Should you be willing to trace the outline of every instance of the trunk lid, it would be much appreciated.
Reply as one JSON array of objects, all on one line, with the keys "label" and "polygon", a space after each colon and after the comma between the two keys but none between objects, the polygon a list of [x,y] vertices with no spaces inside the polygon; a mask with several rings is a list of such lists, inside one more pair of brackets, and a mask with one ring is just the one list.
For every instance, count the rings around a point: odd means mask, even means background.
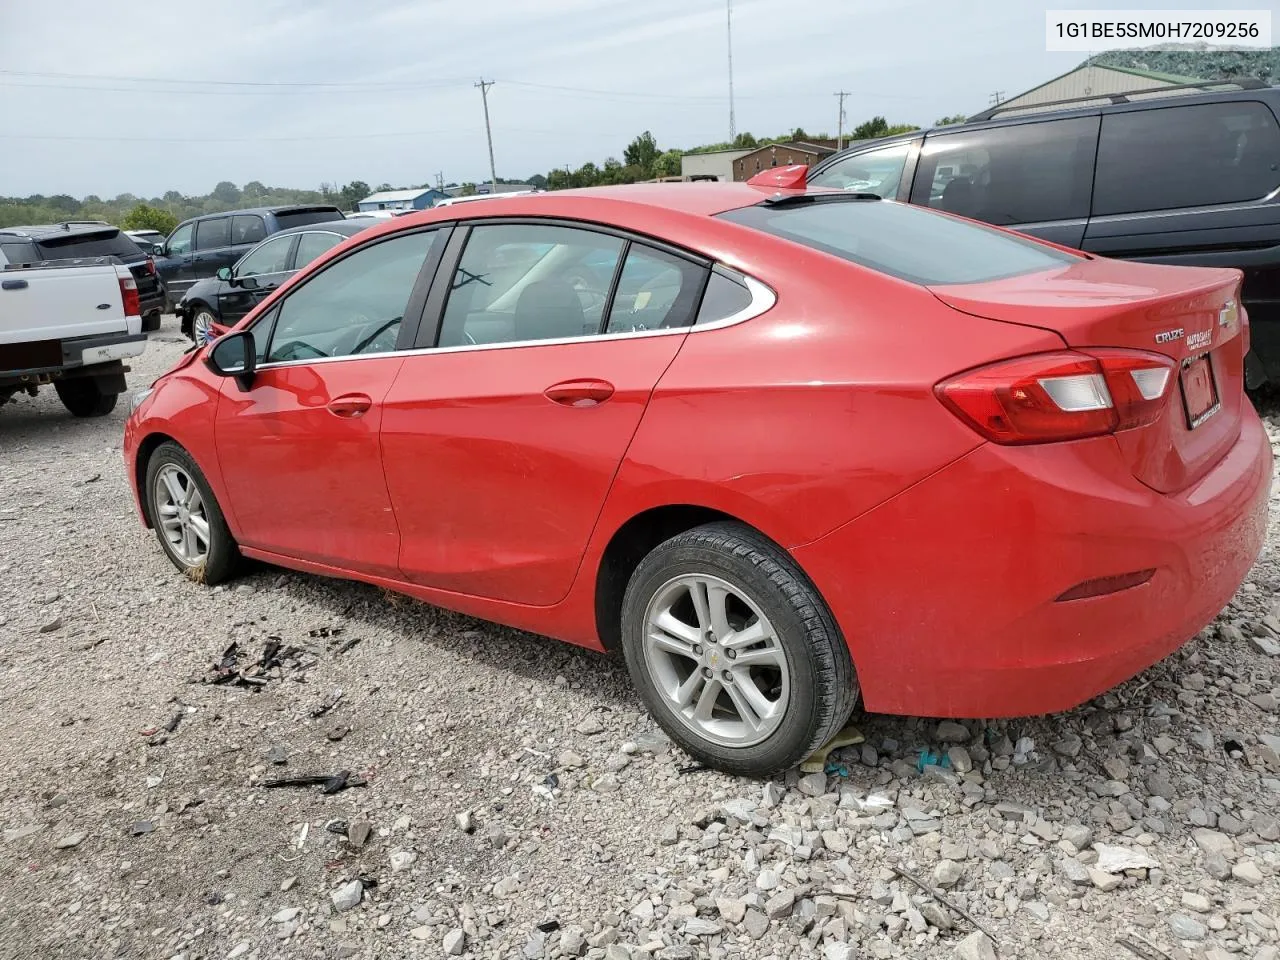
[{"label": "trunk lid", "polygon": [[947,306],[974,316],[1056,332],[1072,349],[1121,348],[1161,354],[1177,362],[1162,414],[1149,425],[1119,432],[1114,436],[1135,477],[1158,492],[1176,492],[1197,481],[1222,458],[1238,437],[1243,404],[1248,402],[1243,391],[1244,324],[1248,322],[1238,299],[1242,275],[1239,270],[1168,266],[1088,258],[1061,269],[1027,274],[978,284],[933,286],[930,291]]}]

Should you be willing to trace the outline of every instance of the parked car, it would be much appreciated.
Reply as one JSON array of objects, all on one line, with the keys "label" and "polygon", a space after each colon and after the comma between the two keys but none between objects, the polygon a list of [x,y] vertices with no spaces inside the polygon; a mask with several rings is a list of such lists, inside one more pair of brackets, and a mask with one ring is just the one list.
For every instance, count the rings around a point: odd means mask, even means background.
[{"label": "parked car", "polygon": [[529,190],[527,191],[517,191],[494,193],[463,195],[441,199],[434,204],[434,208],[445,207],[460,203],[521,196],[529,196],[546,192],[538,190]]},{"label": "parked car", "polygon": [[132,239],[141,251],[148,255],[155,255],[157,247],[162,247],[166,239],[164,234],[155,230],[145,229],[147,230],[125,230],[125,234]]},{"label": "parked car", "polygon": [[274,234],[251,249],[233,267],[220,269],[215,277],[197,281],[187,292],[175,309],[181,323],[181,331],[197,343],[203,343],[235,324],[286,279],[322,253],[371,226],[369,222],[342,219],[286,229]]},{"label": "parked car", "polygon": [[59,224],[23,226],[0,228],[0,250],[7,263],[36,265],[52,261],[91,260],[103,257],[114,257],[127,266],[136,283],[143,331],[159,330],[166,295],[153,257],[141,251],[131,239],[116,227],[101,221],[68,221]]},{"label": "parked car", "polygon": [[998,106],[961,123],[856,145],[817,164],[808,180],[812,185],[874,193],[1013,228],[1044,239],[1112,257],[1155,263],[1234,267],[1244,270],[1243,302],[1253,321],[1253,349],[1245,362],[1249,388],[1280,380],[1280,88],[1248,80],[1197,83],[1028,106]]},{"label": "parked car", "polygon": [[297,205],[247,209],[200,216],[183,222],[168,236],[158,262],[158,268],[173,303],[178,302],[190,287],[199,280],[215,276],[219,268],[231,266],[255,245],[268,236],[288,228],[344,218],[341,209],[330,205]]},{"label": "parked car", "polygon": [[226,335],[189,355],[137,397],[125,431],[124,462],[142,516],[177,569],[206,585],[226,581],[242,555],[303,571],[367,581],[444,607],[597,649],[621,650],[643,701],[671,737],[698,760],[738,774],[769,774],[792,766],[841,729],[860,694],[868,710],[929,716],[1000,717],[1068,710],[1176,650],[1230,601],[1262,546],[1272,477],[1271,443],[1241,384],[1248,329],[1237,271],[1108,261],[919,207],[796,187],[791,172],[750,183],[653,184],[571,191],[432,210],[380,224],[297,272]]},{"label": "parked car", "polygon": [[8,262],[9,242],[0,234],[0,408],[17,394],[35,395],[41,387],[52,386],[66,409],[75,417],[95,417],[109,414],[126,388],[124,359],[144,353],[147,337],[143,331],[138,285],[129,267],[110,256],[44,260],[39,262]]}]

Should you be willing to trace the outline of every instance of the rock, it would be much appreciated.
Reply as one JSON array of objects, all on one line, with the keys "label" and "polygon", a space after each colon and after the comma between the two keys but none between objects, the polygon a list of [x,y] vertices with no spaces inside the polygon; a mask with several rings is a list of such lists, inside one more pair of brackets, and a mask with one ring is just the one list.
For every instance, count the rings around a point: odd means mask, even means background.
[{"label": "rock", "polygon": [[423,925],[410,930],[410,936],[416,940],[425,941],[431,939],[436,935],[433,927],[429,925]]},{"label": "rock", "polygon": [[852,946],[846,943],[835,941],[827,941],[823,947],[822,960],[857,960],[857,957]]},{"label": "rock", "polygon": [[1074,858],[1066,858],[1058,862],[1058,868],[1063,877],[1075,884],[1085,886],[1089,885],[1091,881],[1088,867]]},{"label": "rock", "polygon": [[1052,743],[1051,747],[1055,753],[1065,757],[1072,758],[1078,757],[1083,747],[1083,741],[1078,735],[1072,734],[1069,734]]},{"label": "rock", "polygon": [[754,940],[759,940],[767,932],[770,921],[766,915],[754,909],[750,909],[745,914],[744,923],[746,934]]},{"label": "rock", "polygon": [[1203,751],[1209,751],[1213,749],[1214,745],[1214,740],[1213,735],[1208,731],[1201,730],[1190,733],[1189,738],[1193,744]]},{"label": "rock", "polygon": [[562,768],[571,769],[582,767],[585,764],[583,758],[577,753],[571,750],[566,750],[558,756],[557,761]]},{"label": "rock", "polygon": [[963,866],[951,860],[942,860],[936,866],[933,873],[934,882],[940,887],[948,889],[956,885],[963,876]]},{"label": "rock", "polygon": [[1093,883],[1094,887],[1103,892],[1109,892],[1117,888],[1122,882],[1121,878],[1112,874],[1091,867],[1088,872],[1090,881]]},{"label": "rock", "polygon": [[469,834],[473,833],[475,829],[475,824],[473,814],[468,809],[455,814],[455,822],[458,829],[464,833]]},{"label": "rock", "polygon": [[1205,867],[1207,872],[1216,880],[1223,881],[1230,877],[1231,873],[1231,866],[1228,862],[1223,854],[1219,852],[1215,852],[1206,855],[1205,860]]},{"label": "rock", "polygon": [[847,853],[850,847],[849,841],[842,831],[828,830],[822,832],[823,845],[828,850],[834,853]]},{"label": "rock", "polygon": [[603,732],[604,728],[600,721],[593,715],[588,715],[575,728],[578,733],[589,736],[597,735]]},{"label": "rock", "polygon": [[963,775],[973,770],[973,761],[969,752],[964,746],[956,745],[949,748],[947,752],[947,756],[950,761],[952,768],[958,773]]},{"label": "rock", "polygon": [[795,906],[796,898],[795,890],[785,890],[776,894],[767,901],[765,908],[767,916],[771,919],[782,919],[791,915]]},{"label": "rock", "polygon": [[151,833],[155,829],[153,821],[142,820],[134,823],[131,828],[130,832],[132,836],[139,836]]},{"label": "rock", "polygon": [[55,846],[58,849],[71,849],[76,847],[82,843],[86,835],[82,832],[73,832],[62,837],[56,841]]},{"label": "rock", "polygon": [[1280,643],[1270,637],[1260,636],[1248,637],[1251,646],[1258,652],[1269,657],[1280,657]]},{"label": "rock", "polygon": [[647,898],[640,901],[630,909],[629,914],[646,923],[650,921],[654,918],[654,904]]},{"label": "rock", "polygon": [[363,886],[359,880],[353,880],[331,892],[331,900],[335,910],[339,912],[345,912],[355,908],[361,902],[363,895]]},{"label": "rock", "polygon": [[364,847],[368,841],[372,833],[372,825],[366,821],[355,821],[349,825],[347,833],[348,843],[354,848],[358,850]]},{"label": "rock", "polygon": [[1262,693],[1249,696],[1248,700],[1260,709],[1269,712],[1276,712],[1280,707],[1280,700],[1274,695],[1270,693]]},{"label": "rock", "polygon": [[769,782],[764,785],[762,792],[762,805],[771,809],[777,807],[785,795],[785,790],[781,785],[775,782]]},{"label": "rock", "polygon": [[815,797],[821,796],[826,792],[827,778],[825,773],[818,772],[806,775],[798,780],[797,787],[798,791],[806,796]]},{"label": "rock", "polygon": [[951,918],[947,910],[940,905],[932,901],[928,901],[920,907],[920,913],[928,924],[944,932],[950,930],[953,925]]},{"label": "rock", "polygon": [[268,763],[275,765],[283,765],[287,763],[288,759],[287,749],[281,745],[273,745],[268,750],[266,754],[266,759]]},{"label": "rock", "polygon": [[632,955],[630,949],[622,945],[615,942],[608,945],[605,950],[604,955],[604,960],[631,960]]},{"label": "rock", "polygon": [[541,960],[545,956],[546,934],[540,930],[535,930],[529,936],[524,947],[523,954],[526,960]]},{"label": "rock", "polygon": [[300,908],[294,907],[289,907],[283,909],[272,915],[271,920],[276,923],[287,923],[293,920],[302,912]]},{"label": "rock", "polygon": [[569,926],[561,930],[559,941],[559,949],[562,956],[571,957],[581,956],[586,952],[587,944],[584,932],[581,927]]},{"label": "rock", "polygon": [[521,886],[519,879],[515,876],[508,876],[500,879],[493,885],[492,892],[494,896],[500,899],[505,899],[513,896],[520,890]]},{"label": "rock", "polygon": [[1240,881],[1252,886],[1262,885],[1264,878],[1256,863],[1252,861],[1244,861],[1233,866],[1231,870],[1231,876]]},{"label": "rock", "polygon": [[1211,903],[1209,899],[1201,894],[1189,892],[1183,892],[1181,899],[1181,905],[1185,908],[1197,913],[1208,913],[1211,909]]},{"label": "rock", "polygon": [[1205,828],[1198,828],[1192,831],[1192,837],[1197,846],[1207,854],[1215,854],[1226,855],[1234,851],[1234,843],[1228,836],[1220,832]]},{"label": "rock", "polygon": [[715,902],[718,912],[727,921],[734,924],[741,923],[746,911],[746,904],[739,900],[724,898],[717,898]]},{"label": "rock", "polygon": [[1093,832],[1091,828],[1077,824],[1064,827],[1062,838],[1070,843],[1078,850],[1086,850],[1092,842]]},{"label": "rock", "polygon": [[39,627],[39,634],[46,634],[54,632],[60,629],[63,625],[61,617],[56,617],[51,620],[46,622]]},{"label": "rock", "polygon": [[720,933],[722,929],[719,923],[700,917],[692,917],[685,921],[683,931],[686,935],[697,936],[712,936]]},{"label": "rock", "polygon": [[293,888],[297,881],[297,876],[290,876],[280,883],[280,892],[287,892]]},{"label": "rock", "polygon": [[1193,918],[1185,914],[1174,914],[1168,919],[1169,927],[1173,935],[1179,940],[1194,941],[1203,940],[1207,934],[1205,926]]},{"label": "rock", "polygon": [[941,743],[965,744],[970,740],[970,733],[964,725],[950,720],[944,720],[939,723],[934,735],[936,740]]},{"label": "rock", "polygon": [[980,931],[974,931],[958,943],[954,950],[954,956],[959,960],[997,960],[993,944],[989,937]]},{"label": "rock", "polygon": [[230,950],[226,956],[226,960],[236,960],[248,953],[251,947],[250,941],[242,941]]},{"label": "rock", "polygon": [[1094,849],[1098,855],[1095,869],[1108,873],[1118,873],[1132,869],[1147,869],[1159,867],[1159,863],[1143,851],[1130,848],[1112,846],[1103,844],[1095,844]]},{"label": "rock", "polygon": [[389,857],[391,868],[393,872],[402,872],[409,869],[416,863],[418,856],[417,852],[406,850],[398,850],[392,852]]},{"label": "rock", "polygon": [[1003,801],[996,804],[995,810],[1003,819],[1014,821],[1023,821],[1035,815],[1035,810],[1023,804]]},{"label": "rock", "polygon": [[335,956],[336,960],[348,960],[360,952],[360,948],[359,944],[349,941],[344,941],[337,944],[335,951]]},{"label": "rock", "polygon": [[764,869],[757,875],[756,882],[756,886],[758,890],[767,891],[776,888],[779,882],[779,876],[776,870],[770,869]]},{"label": "rock", "polygon": [[1042,902],[1034,901],[1023,901],[1022,906],[1023,910],[1042,923],[1047,923],[1050,917],[1050,910],[1048,905]]},{"label": "rock", "polygon": [[660,831],[659,838],[659,843],[664,846],[671,846],[677,844],[680,838],[678,827],[673,824],[669,824]]},{"label": "rock", "polygon": [[620,784],[617,776],[613,773],[605,773],[591,782],[591,789],[599,793],[610,793],[615,792],[620,789]]}]

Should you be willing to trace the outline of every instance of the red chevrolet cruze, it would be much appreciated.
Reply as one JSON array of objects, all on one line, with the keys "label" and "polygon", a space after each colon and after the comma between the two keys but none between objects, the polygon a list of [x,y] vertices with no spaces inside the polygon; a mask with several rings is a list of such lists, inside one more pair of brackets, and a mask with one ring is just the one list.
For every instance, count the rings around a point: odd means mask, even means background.
[{"label": "red chevrolet cruze", "polygon": [[1239,305],[1240,272],[1108,261],[939,213],[854,194],[807,191],[785,170],[772,183],[646,185],[500,199],[395,219],[347,241],[295,276],[215,344],[196,350],[138,396],[126,429],[125,458],[142,517],[178,569],[209,585],[231,577],[240,556],[384,586],[441,606],[597,649],[622,650],[640,695],[663,728],[693,756],[727,771],[765,775],[796,763],[840,729],[860,695],[869,711],[985,718],[1066,710],[1171,653],[1226,605],[1261,548],[1271,475],[1271,446],[1241,387],[1248,320]]}]

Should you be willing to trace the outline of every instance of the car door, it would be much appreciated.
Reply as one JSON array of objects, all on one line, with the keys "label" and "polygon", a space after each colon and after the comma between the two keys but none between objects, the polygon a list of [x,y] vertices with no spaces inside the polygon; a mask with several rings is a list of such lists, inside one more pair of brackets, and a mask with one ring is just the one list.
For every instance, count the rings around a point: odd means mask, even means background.
[{"label": "car door", "polygon": [[457,232],[429,297],[420,345],[435,347],[410,352],[384,402],[382,445],[389,490],[401,532],[400,568],[409,581],[449,591],[532,605],[552,605],[567,594],[608,489],[659,378],[679,351],[705,282],[707,265],[677,253],[569,221],[483,223]]},{"label": "car door", "polygon": [[157,263],[157,269],[169,292],[170,299],[176,302],[195,281],[193,270],[194,260],[194,237],[196,222],[183,224],[176,228],[165,243],[165,255]]},{"label": "car door", "polygon": [[1100,116],[1095,114],[968,129],[962,124],[925,137],[910,196],[910,202],[1021,231],[1055,243],[1078,248],[1082,243],[1088,218]]},{"label": "car door", "polygon": [[[1156,107],[1135,102],[1103,116],[1092,213],[1084,244],[1086,250],[1113,257],[1169,264],[1236,267],[1245,271],[1241,297],[1251,319],[1253,352],[1249,366],[1260,360],[1268,378],[1280,382],[1280,126],[1270,106],[1258,100],[1220,100],[1216,102]],[[1259,386],[1263,368],[1250,371],[1249,386]]]},{"label": "car door", "polygon": [[261,362],[247,390],[233,378],[223,382],[214,437],[232,511],[244,546],[346,570],[389,576],[397,575],[399,535],[384,476],[379,434],[385,397],[404,359],[398,349],[413,341],[429,275],[435,268],[430,256],[439,231],[421,230],[379,238],[332,262],[300,284],[252,328]]},{"label": "car door", "polygon": [[234,325],[292,274],[292,254],[297,241],[297,235],[286,234],[270,238],[253,249],[231,268],[231,280],[220,282],[217,294],[219,321],[224,326]]},{"label": "car door", "polygon": [[215,217],[200,220],[196,222],[194,253],[191,271],[193,279],[197,280],[215,276],[220,267],[232,265],[227,260],[230,238],[231,217]]}]

